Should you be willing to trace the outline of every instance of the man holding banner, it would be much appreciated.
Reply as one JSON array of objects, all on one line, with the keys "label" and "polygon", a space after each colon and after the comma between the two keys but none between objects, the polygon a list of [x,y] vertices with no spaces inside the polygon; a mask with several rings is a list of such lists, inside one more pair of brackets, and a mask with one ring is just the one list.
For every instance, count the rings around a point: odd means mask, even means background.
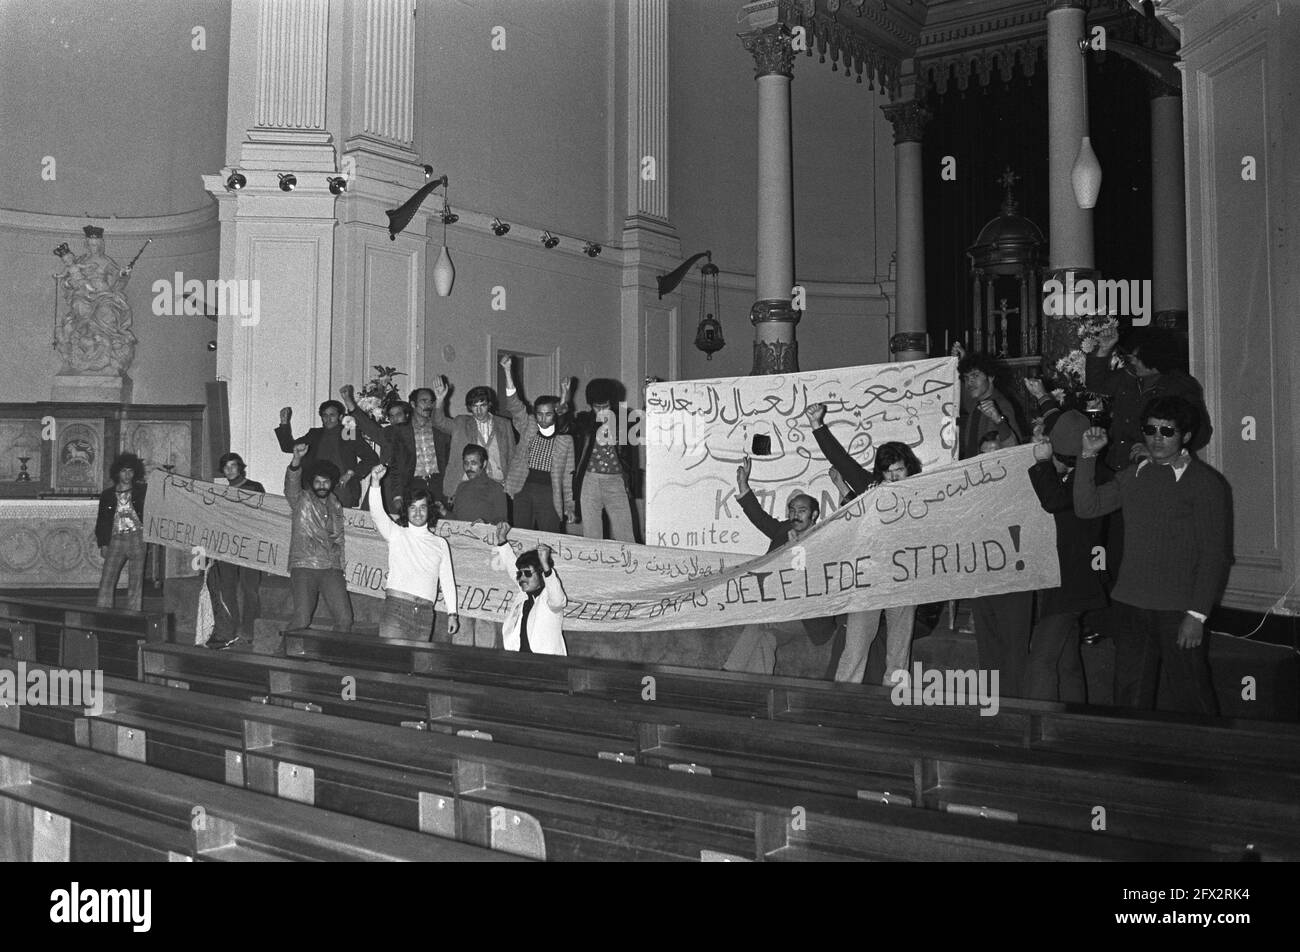
[{"label": "man holding banner", "polygon": [[308,444],[300,443],[293,448],[294,457],[286,471],[284,494],[292,510],[292,522],[288,564],[294,608],[292,629],[309,629],[319,598],[324,596],[338,630],[351,630],[353,614],[343,571],[344,563],[345,523],[342,505],[333,494],[340,475],[332,461],[317,459],[304,469],[302,462],[309,452]]}]

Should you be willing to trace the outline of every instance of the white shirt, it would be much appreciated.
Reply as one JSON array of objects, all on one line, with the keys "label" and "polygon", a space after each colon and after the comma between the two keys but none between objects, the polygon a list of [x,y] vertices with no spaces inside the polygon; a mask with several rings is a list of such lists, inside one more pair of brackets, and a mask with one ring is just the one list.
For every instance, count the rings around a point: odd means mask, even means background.
[{"label": "white shirt", "polygon": [[[563,610],[567,604],[567,596],[556,572],[552,570],[549,576],[543,575],[543,591],[538,593],[529,615],[527,632],[530,649],[534,653],[568,656],[563,634]],[[503,647],[509,651],[520,651],[519,633],[524,603],[528,597],[521,591],[519,600],[514,603],[503,625]],[[510,544],[498,546],[497,558],[513,581],[516,557]]]},{"label": "white shirt", "polygon": [[447,541],[428,530],[427,526],[399,526],[383,511],[380,487],[372,482],[369,498],[371,515],[377,529],[388,545],[388,589],[434,602],[440,585],[449,615],[457,613],[457,594],[450,550]]}]

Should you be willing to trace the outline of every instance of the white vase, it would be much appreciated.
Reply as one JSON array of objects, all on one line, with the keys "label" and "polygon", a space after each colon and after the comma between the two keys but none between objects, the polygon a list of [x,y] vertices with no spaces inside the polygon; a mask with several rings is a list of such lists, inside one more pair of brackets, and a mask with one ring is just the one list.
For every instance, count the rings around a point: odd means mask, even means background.
[{"label": "white vase", "polygon": [[434,285],[437,295],[441,297],[449,296],[455,277],[455,271],[447,248],[444,244],[433,271]]},{"label": "white vase", "polygon": [[1084,135],[1071,172],[1071,182],[1078,206],[1083,209],[1091,209],[1095,207],[1102,183],[1102,169],[1098,159],[1091,146],[1090,137]]}]

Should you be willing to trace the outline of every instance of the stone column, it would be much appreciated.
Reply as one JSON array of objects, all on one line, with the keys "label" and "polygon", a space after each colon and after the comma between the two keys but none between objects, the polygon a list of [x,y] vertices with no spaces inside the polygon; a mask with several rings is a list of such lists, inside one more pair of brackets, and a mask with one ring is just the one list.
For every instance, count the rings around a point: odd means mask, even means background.
[{"label": "stone column", "polygon": [[916,99],[881,107],[894,128],[897,223],[896,331],[890,339],[890,350],[897,362],[928,357],[926,306],[922,147],[923,131],[932,114]]},{"label": "stone column", "polygon": [[[758,177],[756,299],[749,316],[755,328],[753,375],[797,372],[798,360],[795,327],[801,315],[791,307],[794,282],[791,126],[790,88],[794,58],[789,34],[781,23],[774,23],[742,35],[743,47],[754,56],[758,106]],[[752,26],[758,16],[749,18]]]},{"label": "stone column", "polygon": [[1152,78],[1151,86],[1153,258],[1153,315],[1156,326],[1187,331],[1186,213],[1184,183],[1183,124],[1181,91]]},{"label": "stone column", "polygon": [[1087,100],[1084,58],[1078,43],[1083,39],[1087,0],[1049,0],[1047,24],[1050,244],[1050,257],[1052,270],[1091,271],[1094,267],[1093,210],[1079,208],[1072,188],[1071,174],[1083,137],[1088,135]]},{"label": "stone column", "polygon": [[[316,407],[338,385],[331,376],[333,327],[335,201],[325,179],[336,172],[336,158],[327,124],[327,56],[331,13],[328,0],[262,0],[232,17],[230,111],[251,124],[229,132],[246,185],[235,193],[225,187],[230,168],[203,177],[205,186],[220,202],[222,228],[219,278],[250,283],[260,304],[256,316],[226,315],[219,318],[217,374],[229,382],[232,448],[246,459],[251,474],[274,488],[288,460],[270,436],[282,405],[294,409],[293,428],[299,434],[317,422]],[[297,178],[294,191],[280,189],[281,173]]]}]

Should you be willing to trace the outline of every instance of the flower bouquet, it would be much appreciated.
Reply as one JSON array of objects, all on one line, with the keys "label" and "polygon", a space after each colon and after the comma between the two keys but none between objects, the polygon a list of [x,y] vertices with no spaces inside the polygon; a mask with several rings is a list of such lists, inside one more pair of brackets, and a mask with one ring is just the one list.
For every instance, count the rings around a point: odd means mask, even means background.
[{"label": "flower bouquet", "polygon": [[357,407],[380,423],[385,422],[389,407],[403,399],[393,380],[394,376],[406,375],[392,367],[373,365],[377,375],[362,387],[356,399]]}]

